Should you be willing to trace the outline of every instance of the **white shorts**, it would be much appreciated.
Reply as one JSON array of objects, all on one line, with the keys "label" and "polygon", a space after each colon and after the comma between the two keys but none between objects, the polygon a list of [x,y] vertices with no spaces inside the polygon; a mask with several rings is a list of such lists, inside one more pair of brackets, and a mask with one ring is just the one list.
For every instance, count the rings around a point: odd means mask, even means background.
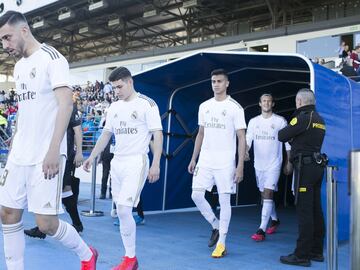
[{"label": "white shorts", "polygon": [[133,155],[131,156],[114,156],[111,162],[111,169],[110,171],[112,183],[112,193],[113,199],[117,205],[136,207],[139,202],[141,192],[143,188],[148,175],[149,169],[149,160],[147,155]]},{"label": "white shorts", "polygon": [[65,164],[65,156],[61,156],[60,169],[60,173],[51,179],[45,179],[42,170],[42,163],[36,165],[26,166],[21,166],[8,161],[5,167],[2,175],[0,179],[0,205],[11,208],[18,209],[24,209],[27,207],[29,212],[45,215],[55,215],[63,213],[61,200],[62,190],[62,182]]},{"label": "white shorts", "polygon": [[269,189],[275,191],[279,190],[277,186],[279,178],[281,169],[281,166],[280,168],[270,169],[272,170],[263,171],[255,170],[256,174],[256,177],[257,185],[260,191],[263,192],[265,188],[266,189]]},{"label": "white shorts", "polygon": [[232,194],[236,193],[236,183],[234,182],[235,176],[235,167],[231,166],[223,169],[213,169],[204,167],[200,167],[196,166],[194,171],[193,178],[192,189],[202,191],[208,190],[206,191],[211,191],[213,186],[216,185],[217,187],[218,193],[228,193]]}]

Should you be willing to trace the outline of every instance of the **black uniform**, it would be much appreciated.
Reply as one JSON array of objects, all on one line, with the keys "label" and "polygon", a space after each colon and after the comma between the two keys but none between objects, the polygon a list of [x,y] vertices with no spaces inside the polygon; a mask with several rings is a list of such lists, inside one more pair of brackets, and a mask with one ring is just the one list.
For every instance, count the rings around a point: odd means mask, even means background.
[{"label": "black uniform", "polygon": [[[110,152],[110,148],[112,143],[112,139],[110,139],[107,145],[101,154],[102,163],[103,167],[102,181],[101,188],[101,194],[100,198],[105,199],[106,195],[107,188],[107,184],[110,172],[110,167],[111,161],[114,155],[114,154]],[[109,194],[111,194],[111,188],[109,191]]]},{"label": "black uniform", "polygon": [[72,114],[70,118],[69,124],[67,128],[67,159],[64,172],[63,183],[63,187],[71,185],[75,168],[74,159],[75,159],[74,138],[75,133],[73,129],[74,127],[82,125],[81,124],[81,119],[78,113],[77,107],[74,103]]},{"label": "black uniform", "polygon": [[81,118],[78,112],[76,104],[74,104],[72,114],[70,118],[69,124],[67,128],[67,160],[65,166],[63,181],[63,188],[66,186],[71,186],[72,194],[74,195],[63,198],[62,201],[64,205],[66,210],[69,214],[71,218],[73,225],[78,232],[83,232],[83,226],[78,212],[77,205],[78,198],[79,192],[80,179],[75,177],[74,176],[75,170],[75,166],[74,161],[76,153],[74,148],[74,144],[75,136],[74,127],[81,126]]},{"label": "black uniform", "polygon": [[297,240],[297,245],[294,253],[298,258],[308,260],[317,255],[319,256],[323,254],[324,226],[324,220],[321,205],[321,186],[324,173],[324,164],[321,158],[320,153],[325,134],[325,124],[323,119],[315,110],[315,105],[307,105],[296,110],[288,126],[279,131],[278,135],[279,141],[285,142],[289,141],[292,147],[290,159],[294,166],[295,172],[295,186],[297,215],[299,224],[299,236]]}]

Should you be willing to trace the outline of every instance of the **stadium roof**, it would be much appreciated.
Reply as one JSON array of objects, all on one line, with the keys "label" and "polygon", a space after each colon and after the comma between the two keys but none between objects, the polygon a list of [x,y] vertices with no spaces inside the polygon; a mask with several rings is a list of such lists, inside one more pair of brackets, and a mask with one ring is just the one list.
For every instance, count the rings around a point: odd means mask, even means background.
[{"label": "stadium roof", "polygon": [[[27,18],[37,39],[52,45],[65,55],[70,63],[104,56],[109,57],[162,48],[166,48],[247,33],[264,31],[290,25],[352,15],[354,8],[350,8],[348,1],[314,0],[230,0],[223,1],[211,0],[67,0],[62,0],[26,13]],[[7,54],[0,50],[0,73],[11,74],[14,60],[9,58]]]}]

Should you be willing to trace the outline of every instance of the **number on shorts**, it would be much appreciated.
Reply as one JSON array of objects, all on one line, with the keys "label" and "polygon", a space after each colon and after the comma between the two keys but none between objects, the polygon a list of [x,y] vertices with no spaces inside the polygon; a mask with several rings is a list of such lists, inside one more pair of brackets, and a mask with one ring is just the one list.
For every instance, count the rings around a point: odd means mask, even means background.
[{"label": "number on shorts", "polygon": [[8,169],[5,169],[0,179],[0,186],[4,186],[6,181],[7,175],[8,177],[8,171],[9,173]]},{"label": "number on shorts", "polygon": [[194,170],[193,176],[197,176],[199,168],[197,165]]}]

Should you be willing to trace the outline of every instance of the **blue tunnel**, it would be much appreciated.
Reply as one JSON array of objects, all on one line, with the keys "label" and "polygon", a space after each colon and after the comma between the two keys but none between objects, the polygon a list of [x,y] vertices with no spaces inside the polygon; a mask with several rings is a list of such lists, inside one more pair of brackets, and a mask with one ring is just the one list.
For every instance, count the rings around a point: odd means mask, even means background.
[{"label": "blue tunnel", "polygon": [[[187,166],[190,161],[197,131],[197,114],[200,103],[212,97],[213,93],[211,89],[210,74],[213,69],[223,68],[228,72],[230,83],[228,93],[241,104],[244,109],[247,122],[253,117],[260,113],[258,101],[262,93],[271,93],[275,99],[275,105],[274,112],[283,116],[288,120],[295,109],[295,96],[298,90],[305,87],[314,89],[317,101],[316,106],[325,121],[327,127],[323,150],[329,157],[330,164],[335,166],[339,169],[334,172],[334,177],[337,182],[338,192],[338,236],[341,241],[349,238],[349,228],[350,200],[348,194],[348,171],[349,151],[360,147],[360,121],[356,121],[360,115],[360,85],[353,81],[333,71],[313,63],[304,56],[297,54],[281,54],[238,52],[199,52],[134,75],[135,89],[140,92],[154,99],[158,104],[162,118],[164,133],[164,142],[163,157],[161,163],[161,178],[156,184],[146,184],[142,195],[145,210],[169,210],[186,208],[194,206],[191,197],[191,185],[192,177],[187,171]],[[259,202],[259,195],[256,184],[252,162],[246,162],[244,173],[244,181],[238,185],[237,193],[232,198],[232,205],[251,205]],[[326,191],[325,179],[323,184],[322,193],[323,208],[325,213]],[[292,180],[282,176],[282,182],[287,183]],[[285,186],[282,192],[287,192]]]}]

